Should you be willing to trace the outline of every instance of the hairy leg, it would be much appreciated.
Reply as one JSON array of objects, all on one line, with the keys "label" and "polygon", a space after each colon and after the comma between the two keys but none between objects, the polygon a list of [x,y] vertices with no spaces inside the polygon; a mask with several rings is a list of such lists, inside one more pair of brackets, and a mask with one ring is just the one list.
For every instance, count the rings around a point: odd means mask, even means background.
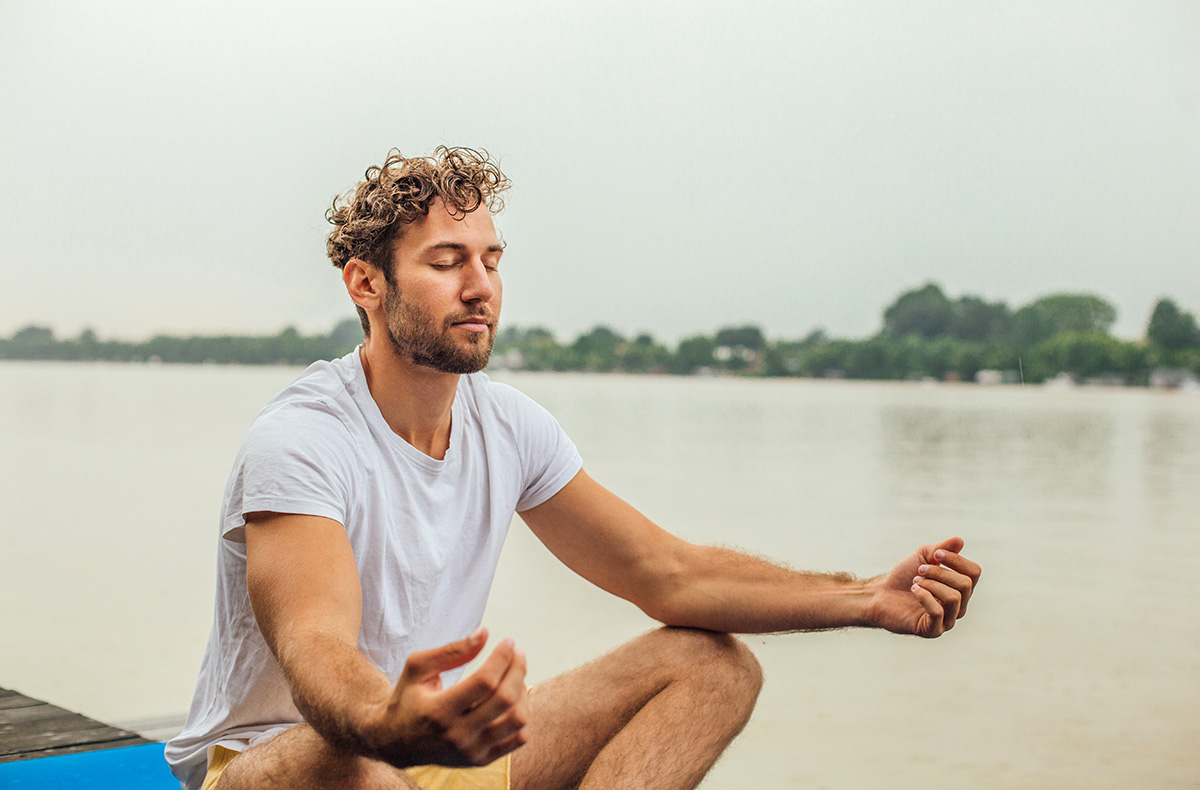
[{"label": "hairy leg", "polygon": [[513,790],[558,790],[562,788],[654,788],[658,790],[693,789],[748,720],[762,684],[761,670],[749,649],[732,636],[690,629],[662,628],[641,636],[593,662],[537,686],[531,694],[532,712],[528,743],[513,754],[512,781]]},{"label": "hairy leg", "polygon": [[308,724],[299,724],[264,743],[249,749],[231,761],[213,790],[317,790],[333,788],[340,790],[420,790],[402,771],[382,762],[347,753],[333,747]]}]

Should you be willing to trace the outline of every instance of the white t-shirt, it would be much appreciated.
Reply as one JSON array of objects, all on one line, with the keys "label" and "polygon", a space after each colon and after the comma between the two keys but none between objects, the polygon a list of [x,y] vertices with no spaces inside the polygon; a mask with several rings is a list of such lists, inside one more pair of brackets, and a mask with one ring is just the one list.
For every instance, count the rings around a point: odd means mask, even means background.
[{"label": "white t-shirt", "polygon": [[[357,350],[339,360],[315,363],[264,407],[250,427],[226,487],[221,520],[214,622],[185,729],[165,747],[168,762],[185,789],[198,789],[206,769],[208,748],[217,744],[241,751],[303,720],[256,622],[246,592],[244,529],[246,513],[266,511],[324,516],[345,525],[358,568],[363,594],[359,649],[391,679],[398,678],[408,654],[463,638],[480,625],[502,544],[514,512],[538,506],[559,491],[583,466],[579,453],[553,417],[525,395],[480,373],[460,377],[453,406],[450,442],[444,460],[432,459],[391,431],[368,389]],[[447,673],[449,683],[460,673]]]}]

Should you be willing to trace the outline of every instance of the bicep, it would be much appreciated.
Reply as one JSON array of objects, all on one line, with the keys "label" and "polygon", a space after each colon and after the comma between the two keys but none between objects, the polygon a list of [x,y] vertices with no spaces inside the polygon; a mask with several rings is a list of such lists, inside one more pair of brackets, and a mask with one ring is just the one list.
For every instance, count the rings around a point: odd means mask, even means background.
[{"label": "bicep", "polygon": [[334,638],[351,646],[356,645],[361,621],[361,586],[354,555],[344,528],[335,520],[316,516],[270,513],[248,514],[246,527],[247,587],[254,614],[266,641],[282,664],[286,664],[286,654],[307,637],[318,635]]},{"label": "bicep", "polygon": [[544,503],[519,514],[531,530],[558,559],[581,576],[609,592],[632,602],[652,616],[658,616],[659,603],[666,600],[683,579],[686,558],[691,545],[663,530],[633,507],[580,471],[564,488]]}]

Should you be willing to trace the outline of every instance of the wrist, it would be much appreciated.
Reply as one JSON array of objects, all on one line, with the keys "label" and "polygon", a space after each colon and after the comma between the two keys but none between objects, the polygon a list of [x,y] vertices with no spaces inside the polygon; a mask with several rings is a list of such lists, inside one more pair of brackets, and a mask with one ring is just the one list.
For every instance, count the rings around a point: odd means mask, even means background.
[{"label": "wrist", "polygon": [[356,706],[352,726],[359,743],[359,752],[366,756],[379,759],[388,744],[393,740],[387,732],[389,720],[388,711],[388,701],[363,702]]},{"label": "wrist", "polygon": [[431,745],[430,737],[438,728],[432,724],[431,717],[420,712],[418,696],[397,687],[387,699],[361,703],[359,710],[361,716],[359,735],[362,746],[358,753],[402,769],[418,765],[438,763],[447,764],[436,759],[436,754],[430,751]]},{"label": "wrist", "polygon": [[871,616],[870,604],[875,592],[875,585],[876,579],[868,579],[864,580],[856,580],[846,589],[844,614],[848,627],[871,627],[875,625]]},{"label": "wrist", "polygon": [[877,594],[884,589],[886,582],[886,575],[881,575],[862,581],[863,591],[860,627],[869,628],[879,628],[883,627],[874,603],[877,599]]},{"label": "wrist", "polygon": [[796,630],[823,630],[871,626],[869,612],[870,602],[873,595],[869,580],[865,581],[856,579],[848,574],[823,575],[824,583],[811,587],[805,592],[800,623]]}]

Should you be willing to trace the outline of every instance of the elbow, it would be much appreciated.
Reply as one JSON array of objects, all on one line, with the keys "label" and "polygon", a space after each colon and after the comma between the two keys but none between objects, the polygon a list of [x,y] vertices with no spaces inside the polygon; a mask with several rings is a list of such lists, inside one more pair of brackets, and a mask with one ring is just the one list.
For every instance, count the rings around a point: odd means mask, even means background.
[{"label": "elbow", "polygon": [[654,581],[644,585],[645,595],[634,602],[650,617],[668,626],[694,628],[715,631],[729,631],[731,624],[729,614],[740,606],[723,579],[720,568],[723,551],[714,548],[698,546],[680,541],[672,552],[664,552],[662,558],[654,560],[653,571],[646,576]]},{"label": "elbow", "polygon": [[647,616],[669,626],[687,626],[692,624],[692,611],[687,602],[693,597],[690,592],[695,575],[689,571],[687,564],[677,557],[661,557],[652,560],[652,567],[646,569],[639,574],[642,580],[630,598]]},{"label": "elbow", "polygon": [[642,612],[652,619],[668,626],[680,625],[675,609],[668,602],[655,599],[643,602],[635,602]]}]

